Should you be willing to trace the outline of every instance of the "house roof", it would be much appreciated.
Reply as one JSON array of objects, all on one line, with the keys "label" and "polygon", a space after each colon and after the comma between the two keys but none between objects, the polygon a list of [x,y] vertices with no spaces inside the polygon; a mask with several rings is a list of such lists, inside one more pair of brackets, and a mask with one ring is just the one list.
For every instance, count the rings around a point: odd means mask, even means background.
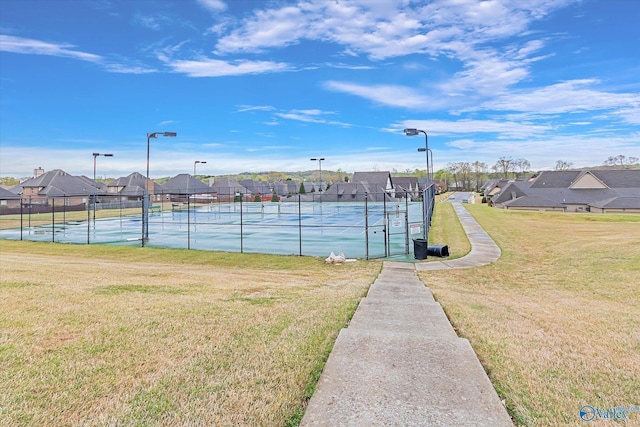
[{"label": "house roof", "polygon": [[72,196],[89,195],[94,193],[95,189],[93,181],[89,180],[85,180],[69,174],[59,168],[45,173],[35,178],[32,178],[20,184],[21,188],[39,188],[38,194],[53,197]]},{"label": "house roof", "polygon": [[640,169],[628,169],[624,170],[610,169],[604,170],[591,170],[590,172],[610,188],[640,188]]},{"label": "house roof", "polygon": [[269,194],[272,190],[270,186],[266,183],[261,181],[257,181],[252,179],[247,179],[240,181],[240,184],[252,193],[265,194]]},{"label": "house roof", "polygon": [[223,195],[234,195],[239,192],[245,194],[250,194],[251,192],[246,188],[236,181],[228,178],[220,178],[215,180],[211,187],[216,193]]},{"label": "house roof", "polygon": [[557,208],[564,208],[564,205],[553,200],[540,196],[523,196],[518,198],[511,200],[503,202],[503,205],[510,207],[534,207]]},{"label": "house roof", "polygon": [[568,188],[583,171],[578,170],[574,171],[543,171],[531,184],[531,188]]},{"label": "house roof", "polygon": [[[491,198],[496,203],[501,203],[507,206],[534,207],[540,207],[576,205],[603,207],[635,208],[636,199],[640,199],[640,170],[597,170],[575,171],[543,171],[533,182],[523,181],[511,182],[505,185],[500,192]],[[551,200],[555,204],[549,204]]]},{"label": "house roof", "polygon": [[525,191],[521,188],[528,186],[522,181],[513,181],[511,182],[507,182],[499,193],[492,198],[492,202],[497,203],[504,203],[512,200],[526,195]]},{"label": "house roof", "polygon": [[126,176],[118,178],[108,183],[108,187],[117,187],[136,186],[144,188],[145,186],[146,177],[137,172],[134,172]]},{"label": "house roof", "polygon": [[608,199],[594,202],[589,204],[589,206],[598,208],[621,209],[640,209],[640,197],[615,197]]},{"label": "house roof", "polygon": [[180,174],[173,177],[163,184],[165,191],[175,194],[183,194],[210,193],[212,190],[208,185],[189,174]]},{"label": "house roof", "polygon": [[17,200],[21,199],[21,196],[10,191],[2,187],[0,187],[0,200]]}]

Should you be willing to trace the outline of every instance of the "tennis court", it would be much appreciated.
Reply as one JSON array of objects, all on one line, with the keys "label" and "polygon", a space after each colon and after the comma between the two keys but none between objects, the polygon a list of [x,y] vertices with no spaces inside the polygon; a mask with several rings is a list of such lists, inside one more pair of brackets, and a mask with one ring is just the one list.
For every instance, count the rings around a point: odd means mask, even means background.
[{"label": "tennis court", "polygon": [[[332,251],[336,254],[342,251],[347,258],[363,258],[367,259],[410,254],[413,250],[412,239],[422,237],[423,203],[401,200],[396,202],[244,202],[216,203],[194,207],[184,203],[175,203],[168,209],[149,212],[149,238],[143,246],[237,252],[293,255],[328,256]],[[25,226],[19,228],[0,231],[0,238],[10,239],[82,244],[142,245],[142,215],[121,215],[112,218],[83,221],[66,221],[58,215],[51,223],[35,227]]]}]

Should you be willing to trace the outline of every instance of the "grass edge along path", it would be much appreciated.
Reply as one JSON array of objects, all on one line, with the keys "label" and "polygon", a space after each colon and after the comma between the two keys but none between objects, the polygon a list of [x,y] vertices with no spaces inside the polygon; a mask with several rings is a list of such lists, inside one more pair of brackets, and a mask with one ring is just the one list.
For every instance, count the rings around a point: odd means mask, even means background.
[{"label": "grass edge along path", "polygon": [[0,317],[0,386],[0,425],[33,425],[297,425],[340,329],[344,327],[380,270],[382,264],[362,261],[340,265],[325,265],[321,258],[239,254],[165,249],[69,245],[29,242],[0,241],[0,300],[4,301]]},{"label": "grass edge along path", "polygon": [[[420,277],[443,307],[460,336],[468,338],[517,425],[531,426],[584,425],[579,413],[584,404],[599,408],[640,407],[640,268],[640,216],[517,212],[489,208],[484,205],[466,205],[467,209],[501,248],[502,256],[495,264],[472,269],[419,272]],[[629,413],[626,425],[640,425],[640,413]]]}]

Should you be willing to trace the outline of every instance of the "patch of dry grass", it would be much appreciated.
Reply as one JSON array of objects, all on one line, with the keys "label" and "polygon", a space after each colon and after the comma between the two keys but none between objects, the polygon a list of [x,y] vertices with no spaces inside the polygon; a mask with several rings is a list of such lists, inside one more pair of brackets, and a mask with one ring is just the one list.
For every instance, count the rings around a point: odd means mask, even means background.
[{"label": "patch of dry grass", "polygon": [[[26,211],[22,216],[22,220],[20,214],[10,215],[0,215],[0,230],[12,229],[21,227],[21,221],[24,228],[30,226],[34,227],[48,225],[52,224],[52,218],[55,219],[56,224],[71,221],[78,221],[82,222],[87,221],[88,217],[93,221],[93,211],[87,212],[85,209],[84,211],[62,212],[56,212],[54,216],[50,213],[31,214],[30,216]],[[141,208],[129,208],[127,209],[108,209],[96,211],[96,219],[98,219],[141,214]]]},{"label": "patch of dry grass", "polygon": [[0,426],[148,425],[295,425],[340,328],[344,326],[380,269],[380,264],[360,261],[343,265],[326,265],[317,258],[235,254],[146,248],[66,245],[28,242],[0,241],[0,367]]},{"label": "patch of dry grass", "polygon": [[[468,205],[468,209],[502,249],[502,258],[494,264],[470,270],[420,272],[420,277],[432,290],[461,336],[469,339],[517,423],[526,426],[583,425],[578,412],[583,405],[605,408],[640,405],[640,217],[635,215],[603,215],[515,212],[493,209],[479,205]],[[626,425],[640,425],[640,413],[630,415]]]}]

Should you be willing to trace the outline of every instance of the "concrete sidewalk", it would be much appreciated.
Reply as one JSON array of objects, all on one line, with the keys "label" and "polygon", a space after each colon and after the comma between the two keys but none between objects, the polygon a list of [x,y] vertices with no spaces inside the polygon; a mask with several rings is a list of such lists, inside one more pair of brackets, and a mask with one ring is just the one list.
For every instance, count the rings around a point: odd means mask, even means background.
[{"label": "concrete sidewalk", "polygon": [[489,264],[498,260],[501,254],[500,250],[493,240],[484,230],[464,207],[461,203],[453,203],[453,207],[470,242],[471,246],[471,250],[466,256],[452,260],[443,260],[424,262],[416,264],[416,270],[440,270],[458,268],[471,268]]},{"label": "concrete sidewalk", "polygon": [[[441,307],[434,299],[430,291],[417,277],[415,267],[434,263],[419,264],[395,262],[385,262],[381,273],[360,303],[348,327],[340,332],[300,426],[514,426],[468,341],[457,336]],[[460,267],[482,265],[495,255],[481,257],[483,250],[472,250]],[[473,233],[472,247],[476,248],[474,241],[485,242],[484,232],[470,216],[464,231]],[[484,247],[495,254],[497,245]],[[464,207],[458,206],[464,213],[468,214]]]}]

